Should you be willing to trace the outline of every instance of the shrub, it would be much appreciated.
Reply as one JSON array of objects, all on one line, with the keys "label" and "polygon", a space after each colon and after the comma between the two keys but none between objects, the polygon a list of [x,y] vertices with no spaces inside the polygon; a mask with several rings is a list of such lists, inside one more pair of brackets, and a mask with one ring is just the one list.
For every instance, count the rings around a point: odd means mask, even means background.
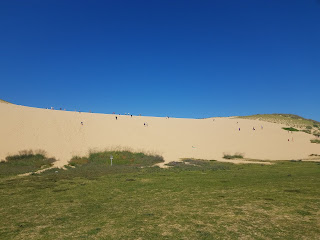
[{"label": "shrub", "polygon": [[243,155],[241,154],[233,154],[235,155],[224,154],[223,158],[228,159],[242,159],[243,157]]},{"label": "shrub", "polygon": [[309,141],[312,143],[320,144],[320,140],[318,139],[313,139]]},{"label": "shrub", "polygon": [[37,171],[41,169],[47,168],[52,166],[55,159],[51,158],[48,158],[44,155],[39,153],[34,155],[33,151],[29,150],[27,151],[23,151],[19,152],[19,154],[6,157],[6,161],[2,162],[0,162],[0,177],[15,175],[33,172]]},{"label": "shrub", "polygon": [[292,127],[288,128],[283,127],[282,129],[286,130],[287,131],[299,131],[299,130]]}]

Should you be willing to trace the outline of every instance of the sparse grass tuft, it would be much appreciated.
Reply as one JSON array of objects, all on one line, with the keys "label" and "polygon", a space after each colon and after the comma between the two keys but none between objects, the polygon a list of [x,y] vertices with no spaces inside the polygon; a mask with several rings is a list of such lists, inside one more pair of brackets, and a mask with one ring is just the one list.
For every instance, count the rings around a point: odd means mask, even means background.
[{"label": "sparse grass tuft", "polygon": [[314,132],[313,135],[317,137],[320,137],[320,132]]},{"label": "sparse grass tuft", "polygon": [[241,154],[233,154],[235,155],[224,154],[223,158],[228,159],[242,159],[243,157],[243,155]]},{"label": "sparse grass tuft", "polygon": [[312,143],[320,144],[320,140],[318,139],[313,139],[309,141]]},{"label": "sparse grass tuft", "polygon": [[311,154],[308,156],[312,156],[310,157],[314,156],[318,157],[319,156],[320,158],[320,155],[318,154]]}]

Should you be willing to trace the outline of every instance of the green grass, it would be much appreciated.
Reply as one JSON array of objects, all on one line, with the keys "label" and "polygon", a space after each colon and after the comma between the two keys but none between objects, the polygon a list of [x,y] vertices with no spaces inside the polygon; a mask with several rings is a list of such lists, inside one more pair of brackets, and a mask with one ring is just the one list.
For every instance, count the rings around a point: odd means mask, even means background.
[{"label": "green grass", "polygon": [[226,163],[188,159],[181,163],[172,163],[170,168],[162,169],[152,166],[154,162],[162,161],[160,157],[141,154],[114,152],[114,166],[107,165],[110,152],[91,154],[86,161],[74,157],[74,167],[67,170],[53,169],[40,174],[17,178],[0,178],[0,210],[1,216],[0,239],[317,239],[320,234],[319,224],[320,214],[320,164],[313,162],[277,162],[272,165],[256,165],[252,164],[238,165]]},{"label": "green grass", "polygon": [[320,140],[318,139],[313,139],[309,141],[312,143],[320,144]]},{"label": "green grass", "polygon": [[243,155],[241,154],[233,154],[235,155],[224,154],[223,158],[228,159],[242,159],[243,157]]},{"label": "green grass", "polygon": [[283,127],[282,129],[286,130],[287,131],[299,131],[299,130],[292,127],[288,128]]},{"label": "green grass", "polygon": [[0,164],[0,178],[3,178],[9,176],[14,176],[20,174],[32,172],[34,172],[41,169],[47,168],[52,166],[55,159],[45,157],[45,153],[35,153],[32,151],[21,151],[19,154],[6,157],[6,161],[1,161]]}]

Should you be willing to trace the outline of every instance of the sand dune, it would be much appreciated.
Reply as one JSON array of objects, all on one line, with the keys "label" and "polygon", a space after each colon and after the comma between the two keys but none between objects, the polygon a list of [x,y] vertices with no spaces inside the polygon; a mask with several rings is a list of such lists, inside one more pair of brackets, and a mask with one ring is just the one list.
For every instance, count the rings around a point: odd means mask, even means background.
[{"label": "sand dune", "polygon": [[[64,111],[41,109],[3,103],[0,102],[0,160],[11,154],[16,154],[19,150],[32,149],[41,149],[57,159],[56,166],[63,166],[75,155],[86,155],[91,150],[103,150],[107,148],[128,148],[134,151],[141,151],[159,154],[163,156],[166,162],[177,161],[182,158],[213,159],[223,161],[223,154],[243,153],[246,158],[266,160],[286,160],[307,158],[311,154],[320,154],[320,145],[309,143],[313,136],[302,132],[290,133],[281,129],[283,125],[255,120],[231,118],[187,119],[134,116],[122,116],[117,115],[72,112]],[[143,125],[148,122],[148,126]],[[252,130],[254,126],[256,130]]]}]

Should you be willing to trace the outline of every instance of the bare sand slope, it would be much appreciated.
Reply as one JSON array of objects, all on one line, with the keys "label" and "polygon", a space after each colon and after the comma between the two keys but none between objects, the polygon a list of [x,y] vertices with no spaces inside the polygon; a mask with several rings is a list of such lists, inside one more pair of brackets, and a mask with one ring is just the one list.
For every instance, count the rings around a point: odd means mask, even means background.
[{"label": "bare sand slope", "polygon": [[[19,150],[41,149],[57,159],[56,166],[63,166],[75,155],[87,155],[89,150],[101,150],[113,148],[129,148],[134,151],[141,151],[163,155],[165,162],[176,161],[182,158],[193,158],[223,160],[223,154],[243,153],[246,158],[266,160],[285,160],[306,158],[311,154],[320,154],[320,145],[309,143],[313,136],[301,132],[295,133],[289,133],[281,129],[282,125],[254,120],[230,118],[190,119],[184,119],[132,116],[117,116],[118,120],[114,119],[116,115],[71,112],[33,108],[4,103],[0,103],[0,160],[11,154],[16,154]],[[143,125],[148,122],[148,126]],[[256,130],[252,130],[254,126]]]}]

